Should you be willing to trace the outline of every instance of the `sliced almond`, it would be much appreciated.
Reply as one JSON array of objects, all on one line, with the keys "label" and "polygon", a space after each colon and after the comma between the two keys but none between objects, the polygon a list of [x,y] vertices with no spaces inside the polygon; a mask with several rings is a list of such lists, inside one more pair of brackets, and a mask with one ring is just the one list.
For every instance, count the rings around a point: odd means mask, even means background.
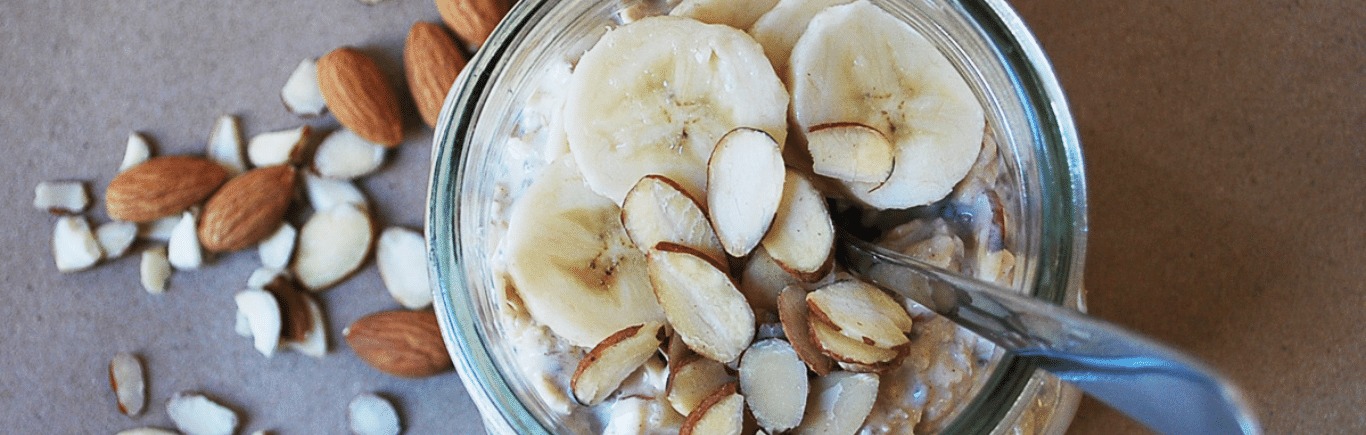
[{"label": "sliced almond", "polygon": [[878,392],[879,378],[876,374],[865,373],[835,372],[826,376],[818,378],[812,383],[804,418],[799,427],[792,433],[802,435],[833,434],[852,434],[858,432],[875,404]]},{"label": "sliced almond", "polygon": [[763,249],[785,270],[808,282],[815,281],[826,275],[833,266],[834,227],[824,197],[808,179],[790,168],[786,173],[783,196],[772,226],[762,240]]},{"label": "sliced almond", "polygon": [[332,179],[319,176],[309,171],[304,171],[304,185],[305,193],[311,207],[316,211],[326,210],[342,204],[353,204],[364,210],[369,208],[365,195],[349,180]]},{"label": "sliced almond", "polygon": [[677,363],[671,363],[667,387],[667,398],[672,408],[682,415],[688,415],[695,409],[713,392],[722,386],[733,382],[737,379],[727,371],[725,365],[716,361],[693,354],[686,355]]},{"label": "sliced almond", "polygon": [[246,171],[247,166],[243,153],[243,140],[239,120],[233,115],[223,115],[216,120],[209,138],[206,153],[207,157],[227,169],[231,175],[236,175]]},{"label": "sliced almond", "polygon": [[248,288],[262,288],[279,278],[287,276],[283,270],[266,266],[263,266],[253,271],[249,276],[247,282]]},{"label": "sliced almond", "polygon": [[136,238],[138,231],[138,225],[130,222],[113,221],[98,225],[95,231],[96,238],[107,259],[118,258],[125,254]]},{"label": "sliced almond", "polygon": [[199,238],[205,249],[216,252],[236,251],[255,245],[275,233],[280,227],[290,203],[291,195],[295,189],[297,170],[287,164],[254,169],[230,180],[209,199],[204,207],[198,231]]},{"label": "sliced almond", "polygon": [[319,87],[326,104],[340,124],[371,141],[390,148],[397,145],[403,141],[403,127],[400,110],[395,92],[374,60],[357,49],[350,47],[341,47],[331,51],[318,60],[317,66]]},{"label": "sliced almond", "polygon": [[277,230],[258,245],[258,255],[264,267],[280,270],[284,269],[288,266],[294,251],[298,230],[292,225],[285,221]]},{"label": "sliced almond", "polygon": [[119,169],[120,173],[132,167],[147,161],[151,158],[152,150],[152,146],[146,137],[139,133],[135,132],[129,134],[124,154]]},{"label": "sliced almond", "polygon": [[729,276],[701,253],[693,249],[665,242],[658,244],[648,253],[648,273],[656,296],[667,318],[675,331],[691,349],[702,355],[720,362],[729,362],[738,358],[755,334],[755,318],[752,310]]},{"label": "sliced almond", "polygon": [[750,303],[756,310],[777,311],[777,299],[780,292],[790,285],[802,283],[801,279],[786,270],[771,257],[763,246],[755,249],[741,271],[739,279],[739,285],[742,292]]},{"label": "sliced almond", "polygon": [[744,409],[745,397],[736,392],[737,387],[736,383],[729,383],[712,393],[688,416],[680,430],[680,435],[700,434],[711,435],[738,435],[742,433],[744,418]]},{"label": "sliced almond", "polygon": [[278,345],[281,333],[282,323],[280,306],[272,293],[258,289],[249,289],[238,292],[234,298],[238,309],[245,317],[253,339],[253,345],[259,352],[268,357],[272,356]]},{"label": "sliced almond", "polygon": [[245,313],[243,313],[240,309],[235,312],[234,332],[241,337],[251,339],[252,335],[249,322]]},{"label": "sliced almond", "polygon": [[109,375],[111,388],[114,392],[119,410],[126,415],[135,416],[142,412],[146,399],[146,386],[142,364],[137,357],[129,353],[121,352],[114,356],[109,365]]},{"label": "sliced almond", "polygon": [[165,246],[154,246],[143,251],[141,256],[140,271],[141,284],[148,293],[157,294],[165,292],[172,269],[167,256],[167,250]]},{"label": "sliced almond", "polygon": [[508,4],[502,1],[486,0],[436,0],[436,5],[441,18],[450,29],[471,49],[477,49],[484,43],[498,23],[508,11]]},{"label": "sliced almond", "polygon": [[175,394],[167,403],[167,412],[169,417],[180,431],[187,435],[230,435],[235,433],[239,421],[238,417],[234,411],[200,394],[183,392]]},{"label": "sliced almond", "polygon": [[100,246],[84,216],[65,216],[58,220],[54,229],[52,242],[54,259],[58,270],[62,272],[73,272],[87,269],[95,265],[103,256]]},{"label": "sliced almond", "polygon": [[833,123],[813,126],[807,134],[807,147],[811,155],[813,163],[812,169],[816,174],[848,182],[871,183],[879,184],[887,180],[894,167],[894,146],[884,134],[872,127],[857,123]]},{"label": "sliced almond", "polygon": [[628,327],[609,336],[590,350],[579,363],[571,379],[571,389],[575,398],[579,403],[590,406],[600,403],[616,390],[627,377],[638,369],[647,360],[656,353],[663,339],[663,326],[658,322]]},{"label": "sliced almond", "polygon": [[410,29],[404,47],[404,64],[407,81],[418,110],[424,122],[430,127],[435,127],[439,113],[446,97],[467,62],[454,41],[439,24],[427,22],[416,22]]},{"label": "sliced almond", "polygon": [[259,134],[251,138],[247,147],[249,162],[256,167],[262,167],[289,164],[298,164],[305,151],[305,146],[312,132],[310,126],[305,125],[296,128]]},{"label": "sliced almond", "polygon": [[397,412],[391,403],[382,397],[371,393],[365,393],[353,398],[348,407],[348,417],[351,433],[357,435],[398,435],[401,431],[401,426]]},{"label": "sliced almond", "polygon": [[382,233],[377,244],[376,255],[376,262],[383,281],[391,296],[405,308],[414,309],[426,307],[432,303],[433,295],[428,276],[425,241],[421,233],[399,227],[390,227]]},{"label": "sliced almond", "polygon": [[815,319],[831,326],[846,337],[883,348],[891,348],[903,345],[909,342],[907,335],[911,330],[912,320],[903,307],[889,295],[872,285],[856,280],[842,280],[826,285],[807,295],[807,303]]},{"label": "sliced almond", "polygon": [[380,371],[402,377],[422,377],[429,376],[451,369],[452,362],[445,348],[435,314],[431,309],[415,311],[398,310],[375,313],[364,317],[351,324],[343,333],[348,344],[363,361]]},{"label": "sliced almond", "polygon": [[312,168],[318,174],[328,178],[351,179],[367,175],[375,171],[383,164],[386,149],[363,138],[350,130],[344,128],[333,132],[321,141],[314,153]]},{"label": "sliced almond", "polygon": [[809,310],[806,303],[806,291],[797,286],[789,286],[780,293],[777,300],[779,316],[785,336],[794,349],[800,359],[814,372],[822,377],[830,372],[833,364],[830,358],[823,354],[810,333]]},{"label": "sliced almond", "polygon": [[44,210],[56,215],[80,214],[88,207],[90,199],[85,184],[79,181],[50,181],[48,182],[41,182],[35,187],[34,202],[34,207],[40,210]]},{"label": "sliced almond", "polygon": [[312,311],[309,306],[310,295],[299,287],[292,278],[282,273],[274,276],[270,281],[259,287],[253,287],[269,292],[275,299],[279,306],[281,321],[281,328],[279,336],[279,341],[284,343],[299,342],[306,339],[312,327]]},{"label": "sliced almond", "polygon": [[[316,358],[323,358],[328,351],[327,323],[320,305],[314,295],[305,294],[303,299],[309,320],[308,328],[302,339],[291,341],[287,341],[283,344],[290,349],[308,356]],[[295,307],[287,307],[286,310],[291,312],[296,311]]]},{"label": "sliced almond", "polygon": [[725,251],[733,257],[743,257],[760,243],[773,221],[783,195],[785,171],[780,145],[769,134],[761,130],[741,127],[734,130],[722,137],[713,150],[707,167],[707,203],[712,225]]},{"label": "sliced almond", "polygon": [[178,214],[157,219],[149,222],[138,224],[138,232],[137,236],[139,239],[150,240],[160,242],[168,242],[173,231],[176,226],[181,220],[181,216]]},{"label": "sliced almond", "polygon": [[724,250],[699,202],[684,190],[677,182],[660,175],[647,175],[639,180],[627,194],[622,205],[621,220],[632,242],[645,253],[660,242],[668,242],[690,247],[703,253],[714,262],[722,263],[727,260]]},{"label": "sliced almond", "polygon": [[745,353],[741,360],[738,373],[740,389],[744,392],[746,403],[760,426],[772,432],[781,432],[794,428],[800,423],[804,413],[809,389],[806,365],[799,358],[796,352],[788,342],[778,339],[768,339],[754,343]]},{"label": "sliced almond", "polygon": [[226,169],[211,161],[201,158],[180,156],[154,158],[120,173],[110,182],[105,195],[106,208],[111,219],[142,223],[177,214],[205,200],[227,180],[229,175]]},{"label": "sliced almond", "polygon": [[197,228],[197,217],[193,211],[186,211],[182,215],[180,220],[172,231],[168,244],[168,258],[172,266],[179,270],[192,270],[201,267],[203,263],[203,251],[200,243]]},{"label": "sliced almond", "polygon": [[346,204],[315,212],[299,231],[295,254],[290,270],[303,286],[312,291],[320,291],[328,288],[351,275],[364,263],[374,238],[372,224],[368,213],[354,205]]},{"label": "sliced almond", "polygon": [[853,339],[841,334],[831,326],[821,321],[811,321],[809,327],[811,336],[824,354],[837,361],[865,365],[875,365],[886,362],[892,361],[900,356],[900,349],[887,349]]},{"label": "sliced almond", "polygon": [[327,108],[317,81],[317,65],[315,59],[309,58],[301,61],[286,81],[281,91],[281,100],[289,112],[307,118],[321,115]]}]

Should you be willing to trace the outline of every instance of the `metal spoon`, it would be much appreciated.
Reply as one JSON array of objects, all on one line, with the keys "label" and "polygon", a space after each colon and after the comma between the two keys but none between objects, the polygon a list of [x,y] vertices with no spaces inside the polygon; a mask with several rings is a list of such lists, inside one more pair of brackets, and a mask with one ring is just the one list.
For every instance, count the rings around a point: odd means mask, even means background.
[{"label": "metal spoon", "polygon": [[1047,303],[980,280],[968,278],[888,250],[841,232],[837,251],[851,272],[873,283],[914,300],[1021,357],[1032,359],[1041,367],[1155,431],[1170,434],[1258,434],[1261,430],[1242,393],[1224,377],[1187,355],[1125,329],[1075,311]]}]

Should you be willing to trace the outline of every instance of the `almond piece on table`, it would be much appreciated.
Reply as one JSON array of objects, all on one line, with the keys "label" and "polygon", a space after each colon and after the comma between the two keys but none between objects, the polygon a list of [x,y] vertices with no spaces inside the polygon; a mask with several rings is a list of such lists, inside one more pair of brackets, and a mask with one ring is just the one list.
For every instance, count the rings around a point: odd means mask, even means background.
[{"label": "almond piece on table", "polygon": [[108,186],[105,196],[106,207],[110,217],[116,220],[142,223],[177,214],[204,200],[214,193],[229,177],[228,171],[216,163],[203,158],[180,156],[170,156],[150,159],[117,175]]},{"label": "almond piece on table", "polygon": [[307,118],[321,115],[327,108],[318,83],[317,64],[315,59],[310,58],[302,60],[286,81],[281,91],[281,100],[289,112]]},{"label": "almond piece on table", "polygon": [[197,217],[195,212],[187,211],[182,214],[181,219],[173,230],[168,243],[168,259],[171,265],[180,270],[192,270],[201,267],[204,259],[202,247],[200,243],[197,229]]},{"label": "almond piece on table", "polygon": [[40,182],[35,188],[34,207],[40,210],[44,210],[56,215],[63,215],[80,214],[87,208],[90,200],[85,184],[79,181],[50,181],[48,182]]},{"label": "almond piece on table", "polygon": [[264,267],[276,270],[282,270],[287,268],[292,257],[298,232],[296,228],[287,222],[283,222],[278,229],[258,245],[258,255]]},{"label": "almond piece on table", "polygon": [[352,204],[343,204],[324,210],[316,211],[300,229],[291,268],[293,274],[305,288],[315,292],[324,290],[348,277],[365,262],[374,238],[372,223],[368,212]]},{"label": "almond piece on table", "polygon": [[177,432],[160,428],[150,427],[144,427],[142,428],[137,428],[124,430],[117,433],[116,435],[179,435]]},{"label": "almond piece on table", "polygon": [[835,372],[826,376],[817,378],[812,383],[805,414],[800,426],[792,433],[802,435],[830,434],[845,433],[852,434],[857,432],[872,409],[877,397],[879,378],[876,374],[865,373]]},{"label": "almond piece on table", "polygon": [[306,146],[313,132],[311,126],[305,125],[296,128],[259,134],[252,137],[248,143],[247,148],[248,159],[253,166],[262,167],[287,164],[292,165],[299,164],[306,151]]},{"label": "almond piece on table", "polygon": [[428,22],[416,22],[410,29],[404,46],[404,63],[407,81],[422,120],[430,127],[435,127],[444,101],[459,74],[466,64],[466,59],[452,39],[440,25]]},{"label": "almond piece on table", "polygon": [[149,222],[138,224],[138,232],[137,237],[140,239],[161,242],[168,242],[174,229],[181,219],[181,215],[177,214],[157,219]]},{"label": "almond piece on table", "polygon": [[658,322],[627,327],[609,336],[590,350],[579,363],[571,379],[571,390],[579,403],[590,406],[600,403],[616,390],[626,378],[656,353],[663,340],[663,325]]},{"label": "almond piece on table", "polygon": [[140,271],[141,284],[148,293],[157,294],[165,292],[167,283],[172,271],[167,255],[167,250],[165,246],[155,246],[144,250],[141,256]]},{"label": "almond piece on table", "polygon": [[132,167],[145,162],[151,158],[152,150],[152,146],[146,137],[139,133],[134,132],[129,134],[124,154],[118,172],[122,172]]},{"label": "almond piece on table", "polygon": [[259,287],[262,290],[269,292],[277,301],[280,317],[280,324],[279,341],[283,343],[294,343],[301,342],[307,339],[313,327],[313,310],[310,306],[310,295],[298,287],[291,277],[283,274],[277,274],[270,281]]},{"label": "almond piece on table", "polygon": [[799,359],[796,352],[789,343],[780,339],[768,339],[754,343],[743,355],[739,368],[739,385],[745,396],[746,403],[760,426],[772,432],[781,432],[794,428],[800,423],[804,413],[809,389],[806,365]]},{"label": "almond piece on table", "polygon": [[205,249],[216,252],[236,251],[252,246],[272,235],[280,228],[295,188],[296,169],[288,164],[254,169],[230,180],[212,196],[204,206],[198,232],[198,236]]},{"label": "almond piece on table", "polygon": [[367,175],[377,170],[384,162],[386,148],[371,142],[348,129],[343,128],[332,133],[322,140],[315,151],[311,168],[318,174],[328,178],[351,179]]},{"label": "almond piece on table", "polygon": [[371,366],[383,372],[397,376],[414,378],[429,376],[451,369],[452,363],[443,343],[434,311],[428,309],[417,311],[398,310],[375,313],[359,319],[343,331],[346,341],[361,359]]},{"label": "almond piece on table", "polygon": [[243,153],[243,140],[239,120],[233,115],[221,115],[215,122],[209,138],[206,153],[209,159],[215,161],[226,169],[234,176],[243,172],[248,168]]},{"label": "almond piece on table", "polygon": [[779,316],[785,336],[793,347],[800,359],[817,375],[824,376],[831,371],[833,364],[830,358],[821,351],[810,332],[809,310],[806,301],[806,291],[797,286],[789,286],[780,293],[777,300]]},{"label": "almond piece on table", "polygon": [[52,242],[54,259],[58,270],[62,272],[73,272],[88,269],[100,261],[103,256],[100,246],[86,220],[83,216],[64,216],[57,221],[54,229]]},{"label": "almond piece on table", "polygon": [[377,244],[376,261],[382,279],[391,296],[404,307],[410,309],[424,308],[432,303],[433,293],[429,281],[427,266],[425,241],[421,233],[400,227],[390,227],[383,232]]},{"label": "almond piece on table", "polygon": [[854,340],[884,348],[892,348],[909,343],[908,335],[912,326],[912,320],[904,308],[889,295],[873,285],[852,279],[838,281],[824,286],[807,295],[807,302],[814,320],[831,326],[841,334]]},{"label": "almond piece on table", "polygon": [[397,412],[389,401],[377,395],[370,393],[365,393],[353,398],[348,407],[348,417],[351,433],[357,435],[398,435],[401,431],[401,426]]},{"label": "almond piece on table", "polygon": [[743,429],[745,397],[736,392],[736,383],[729,383],[712,393],[688,416],[680,430],[680,435],[700,434],[711,435],[740,435]]},{"label": "almond piece on table", "polygon": [[470,48],[476,49],[484,43],[497,25],[508,12],[508,5],[502,1],[494,0],[436,0],[435,4],[444,23]]},{"label": "almond piece on table", "polygon": [[139,359],[130,353],[122,352],[114,356],[109,365],[109,376],[111,388],[115,394],[119,410],[126,415],[135,416],[141,412],[145,404],[146,398],[146,388],[143,367]]},{"label": "almond piece on table", "polygon": [[752,310],[729,276],[703,254],[690,248],[665,242],[655,246],[648,254],[648,273],[656,296],[669,322],[687,345],[697,353],[720,362],[729,362],[738,358],[752,340],[755,330],[755,318]]},{"label": "almond piece on table", "polygon": [[815,281],[826,275],[833,266],[834,227],[824,197],[808,179],[794,170],[789,169],[786,174],[783,195],[773,223],[761,243],[768,255],[785,270],[805,281]]},{"label": "almond piece on table", "polygon": [[761,130],[741,127],[731,131],[720,139],[713,150],[707,168],[707,205],[713,227],[727,253],[735,257],[745,256],[758,245],[772,223],[782,198],[786,172],[779,144],[768,134]]},{"label": "almond piece on table", "polygon": [[[317,299],[312,294],[303,294],[308,316],[310,321],[307,331],[302,339],[296,340],[286,339],[284,345],[290,349],[308,356],[316,358],[321,358],[325,356],[328,350],[327,325],[326,319]],[[294,311],[296,307],[290,306],[286,310]]]},{"label": "almond piece on table", "polygon": [[115,221],[111,221],[98,226],[95,231],[96,238],[107,259],[111,259],[120,257],[125,254],[136,238],[138,230],[138,225],[130,222]]},{"label": "almond piece on table", "polygon": [[333,179],[320,176],[310,171],[305,171],[303,175],[305,195],[314,211],[326,210],[342,204],[353,204],[364,211],[369,209],[368,201],[365,196],[354,183],[348,180]]},{"label": "almond piece on table", "polygon": [[238,417],[234,411],[198,393],[181,392],[174,395],[167,403],[167,411],[168,415],[178,429],[186,435],[230,435],[235,433],[239,421]]},{"label": "almond piece on table", "polygon": [[403,141],[403,125],[399,106],[394,91],[375,62],[357,49],[350,47],[343,47],[332,50],[317,62],[319,86],[327,106],[333,113],[340,124],[372,142],[388,147],[396,146]]},{"label": "almond piece on table", "polygon": [[272,356],[280,340],[282,325],[281,307],[272,293],[261,289],[247,289],[237,293],[234,297],[238,310],[245,317],[252,336],[254,348],[267,357]]},{"label": "almond piece on table", "polygon": [[710,359],[694,354],[684,356],[676,363],[671,363],[666,392],[670,406],[681,415],[688,415],[694,410],[713,392],[724,385],[735,382],[736,378],[727,372],[725,365]]},{"label": "almond piece on table", "polygon": [[727,260],[724,250],[699,202],[684,190],[677,182],[660,175],[647,175],[639,180],[627,194],[622,204],[621,219],[629,237],[636,246],[645,252],[660,242],[669,242],[690,247],[704,253],[715,262],[723,263]]},{"label": "almond piece on table", "polygon": [[852,182],[880,184],[887,180],[893,170],[895,149],[891,142],[884,134],[870,126],[857,123],[834,123],[813,126],[807,134],[807,146],[812,158],[812,169],[816,174],[844,181]]}]

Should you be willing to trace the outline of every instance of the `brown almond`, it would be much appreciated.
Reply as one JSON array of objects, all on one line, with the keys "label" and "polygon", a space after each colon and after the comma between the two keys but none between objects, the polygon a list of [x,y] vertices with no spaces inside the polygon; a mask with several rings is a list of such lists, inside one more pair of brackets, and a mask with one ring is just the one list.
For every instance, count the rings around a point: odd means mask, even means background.
[{"label": "brown almond", "polygon": [[150,159],[119,174],[110,182],[105,194],[106,208],[110,217],[116,220],[142,223],[177,214],[202,201],[214,193],[229,177],[228,171],[213,161],[201,158],[184,156],[169,156]]},{"label": "brown almond", "polygon": [[492,31],[508,12],[508,5],[500,0],[435,0],[438,11],[446,25],[465,43],[476,48],[484,43]]},{"label": "brown almond", "polygon": [[380,371],[402,377],[423,377],[433,375],[452,368],[452,362],[444,346],[434,312],[430,309],[418,311],[389,311],[372,314],[358,320],[342,332],[347,342],[362,360]]},{"label": "brown almond", "polygon": [[440,25],[428,22],[417,22],[411,27],[405,43],[404,55],[405,71],[409,87],[424,123],[431,127],[435,127],[444,100],[461,71],[466,66],[466,60],[452,39]]},{"label": "brown almond", "polygon": [[278,165],[249,171],[227,182],[205,205],[198,232],[201,243],[205,249],[219,252],[240,250],[254,245],[274,233],[282,223],[293,193],[298,170],[288,165]]},{"label": "brown almond", "polygon": [[340,47],[320,58],[317,64],[319,86],[327,106],[333,112],[339,123],[368,140],[389,147],[397,146],[403,139],[403,128],[400,110],[395,92],[386,80],[378,65],[369,57],[352,47]]},{"label": "brown almond", "polygon": [[282,324],[281,333],[281,340],[292,343],[303,342],[312,328],[313,322],[307,299],[311,297],[306,291],[302,290],[294,280],[286,275],[279,275],[261,288],[273,294],[280,306]]}]

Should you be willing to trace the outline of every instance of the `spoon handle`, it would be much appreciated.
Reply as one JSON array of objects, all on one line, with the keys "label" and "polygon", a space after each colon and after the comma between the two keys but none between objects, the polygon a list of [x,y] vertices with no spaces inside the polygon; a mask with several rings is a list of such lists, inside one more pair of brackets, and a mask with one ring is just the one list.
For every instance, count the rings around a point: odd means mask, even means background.
[{"label": "spoon handle", "polygon": [[1118,326],[1072,310],[1029,297],[983,281],[962,276],[876,246],[843,233],[840,254],[852,272],[873,283],[914,300],[1021,357],[1033,360],[1037,365],[1150,428],[1166,434],[1257,434],[1261,431],[1242,394],[1226,379],[1189,356]]}]

